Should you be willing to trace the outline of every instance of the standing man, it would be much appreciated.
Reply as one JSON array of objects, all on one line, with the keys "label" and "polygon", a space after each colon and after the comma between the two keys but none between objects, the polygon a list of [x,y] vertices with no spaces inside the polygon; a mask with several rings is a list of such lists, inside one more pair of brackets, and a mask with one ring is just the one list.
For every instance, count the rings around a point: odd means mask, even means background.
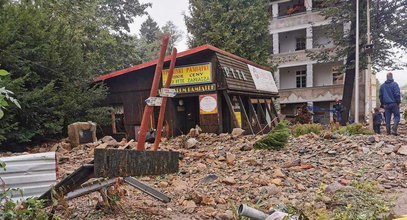
[{"label": "standing man", "polygon": [[340,125],[344,125],[344,123],[342,121],[342,112],[344,111],[344,107],[342,102],[343,101],[338,98],[335,99],[335,105],[334,103],[333,107],[336,112],[336,120]]},{"label": "standing man", "polygon": [[399,106],[401,102],[400,89],[397,83],[395,81],[394,83],[393,75],[390,71],[387,75],[387,79],[384,84],[381,85],[379,94],[381,105],[384,107],[385,111],[386,130],[388,135],[392,134],[391,133],[391,118],[393,114],[394,120],[393,131],[393,135],[397,136],[398,135],[397,131],[399,122],[400,122],[400,113]]}]

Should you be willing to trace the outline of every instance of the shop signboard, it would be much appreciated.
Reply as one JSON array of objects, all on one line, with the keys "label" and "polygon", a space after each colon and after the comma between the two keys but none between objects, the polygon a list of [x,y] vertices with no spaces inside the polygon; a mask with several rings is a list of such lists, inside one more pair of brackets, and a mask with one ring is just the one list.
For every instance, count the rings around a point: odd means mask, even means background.
[{"label": "shop signboard", "polygon": [[215,91],[216,89],[216,88],[215,84],[206,84],[204,85],[197,85],[189,86],[177,87],[173,88],[175,89],[177,94],[194,93],[200,92]]},{"label": "shop signboard", "polygon": [[[211,65],[211,63],[202,63],[200,64],[191,65],[185,66],[180,66],[175,68],[171,82],[171,86],[179,86],[192,85],[210,83],[212,82]],[[162,71],[162,81],[164,85],[168,77],[168,69],[166,69]]]},{"label": "shop signboard", "polygon": [[200,110],[200,114],[216,114],[218,113],[217,106],[217,95],[215,94],[204,94],[206,95],[201,95],[199,96]]},{"label": "shop signboard", "polygon": [[270,71],[264,70],[248,64],[248,66],[249,70],[254,82],[256,89],[258,90],[277,93],[278,91],[277,87],[274,80],[272,73]]}]

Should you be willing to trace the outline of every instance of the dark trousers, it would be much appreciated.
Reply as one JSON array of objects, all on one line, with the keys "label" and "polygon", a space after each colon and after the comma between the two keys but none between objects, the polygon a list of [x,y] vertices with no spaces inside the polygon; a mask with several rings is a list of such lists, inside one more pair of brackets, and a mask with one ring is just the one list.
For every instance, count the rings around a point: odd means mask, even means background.
[{"label": "dark trousers", "polygon": [[400,121],[400,114],[399,105],[396,103],[390,103],[392,104],[387,104],[383,107],[385,107],[385,114],[386,128],[387,134],[391,134],[391,120],[392,114],[394,118],[393,133],[393,134],[397,135],[398,133],[397,134],[398,125]]},{"label": "dark trousers", "polygon": [[374,131],[376,134],[380,134],[380,128],[381,124],[375,124],[373,125]]}]

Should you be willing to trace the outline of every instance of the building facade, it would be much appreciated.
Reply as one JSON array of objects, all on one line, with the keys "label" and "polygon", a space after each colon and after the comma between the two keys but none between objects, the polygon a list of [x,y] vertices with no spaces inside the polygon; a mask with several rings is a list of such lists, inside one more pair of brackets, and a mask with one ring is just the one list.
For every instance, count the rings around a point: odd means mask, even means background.
[{"label": "building facade", "polygon": [[[203,132],[212,133],[230,132],[235,128],[239,127],[245,130],[246,134],[254,134],[267,132],[278,123],[279,119],[273,103],[278,96],[278,91],[271,72],[268,68],[237,56],[210,45],[204,45],[177,54],[176,65],[170,87],[176,90],[176,95],[168,100],[164,122],[163,136],[170,137],[188,133],[190,129],[199,126]],[[146,101],[149,97],[157,60],[148,62],[100,76],[94,79],[99,82],[103,81],[110,91],[104,104],[113,108],[112,117],[112,126],[104,129],[104,133],[118,137],[119,136],[137,140]],[[161,87],[166,82],[171,56],[164,58]],[[159,107],[155,107],[150,122],[150,128],[155,129],[158,121]]]},{"label": "building facade", "polygon": [[[314,122],[328,123],[333,118],[333,114],[327,111],[332,109],[336,99],[342,99],[343,87],[345,77],[343,72],[339,68],[343,63],[338,62],[326,63],[321,63],[310,58],[309,54],[321,50],[333,49],[334,45],[327,35],[326,31],[329,27],[330,21],[319,14],[319,10],[322,6],[323,1],[309,0],[276,0],[271,2],[270,9],[271,19],[269,28],[273,43],[273,54],[271,60],[272,64],[277,64],[278,68],[275,72],[275,78],[280,94],[281,112],[289,117],[295,115],[298,107],[305,104],[309,106],[313,106],[314,112]],[[359,120],[363,122],[369,108],[369,101],[374,104],[376,94],[374,85],[376,80],[371,79],[361,72],[360,85],[359,84],[360,98]],[[343,28],[344,34],[349,30],[349,25],[344,24]],[[370,91],[372,95],[366,96],[366,91]],[[354,110],[351,108],[351,116],[354,117]],[[373,83],[366,83],[370,80],[375,82]],[[354,103],[351,104],[353,109]]]}]

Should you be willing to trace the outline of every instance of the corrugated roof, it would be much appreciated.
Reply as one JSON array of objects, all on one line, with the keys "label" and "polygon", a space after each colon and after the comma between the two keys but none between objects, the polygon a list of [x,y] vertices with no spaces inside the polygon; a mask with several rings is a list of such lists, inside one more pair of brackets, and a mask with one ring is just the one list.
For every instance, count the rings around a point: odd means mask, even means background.
[{"label": "corrugated roof", "polygon": [[[0,158],[0,162],[4,162],[6,165],[6,170],[0,170],[0,177],[4,182],[7,189],[19,189],[19,191],[12,191],[12,200],[22,200],[31,197],[38,197],[48,190],[49,190],[50,186],[56,183],[56,157],[55,152],[48,152],[46,153],[31,154],[25,155]],[[0,192],[5,189],[0,188]]]},{"label": "corrugated roof", "polygon": [[[185,51],[181,52],[177,54],[177,58],[179,58],[191,55],[200,52],[207,50],[211,50],[241,61],[259,68],[270,71],[270,69],[261,65],[238,56],[220,49],[208,44],[207,44]],[[157,64],[158,59],[156,59],[151,61],[130,67],[107,74],[98,77],[93,80],[97,81],[100,81],[115,77],[131,72],[153,66]],[[164,62],[169,61],[170,61],[171,57],[172,56],[169,56],[165,57]]]}]

